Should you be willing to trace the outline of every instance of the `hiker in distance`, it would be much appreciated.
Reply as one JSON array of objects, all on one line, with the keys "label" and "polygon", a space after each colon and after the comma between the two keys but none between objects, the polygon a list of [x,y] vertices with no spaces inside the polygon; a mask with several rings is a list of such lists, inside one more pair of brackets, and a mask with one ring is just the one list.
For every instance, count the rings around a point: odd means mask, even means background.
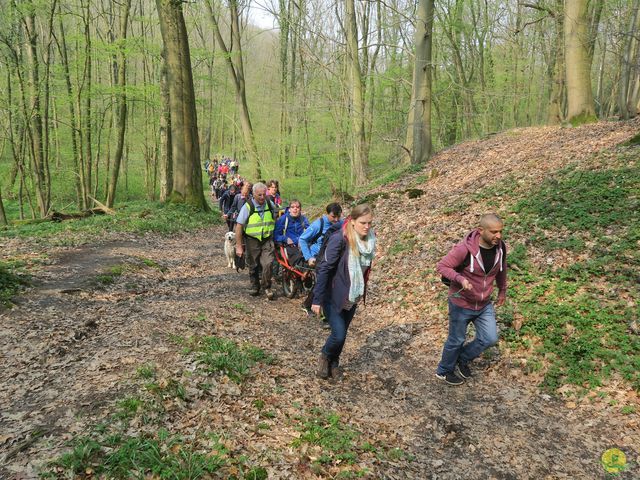
[{"label": "hiker in distance", "polygon": [[348,329],[356,311],[358,303],[364,299],[372,261],[375,255],[376,237],[372,227],[373,212],[368,204],[362,204],[353,208],[349,217],[344,221],[344,225],[330,236],[325,249],[316,267],[316,284],[313,291],[312,311],[319,316],[322,309],[331,328],[331,332],[321,352],[317,374],[322,379],[332,378],[340,381],[343,373],[339,363],[340,355],[343,349]]},{"label": "hiker in distance", "polygon": [[246,243],[246,263],[249,268],[250,286],[249,295],[254,296],[259,295],[261,286],[269,300],[275,299],[275,294],[271,288],[272,272],[272,264],[274,260],[274,250],[273,235],[275,226],[276,208],[267,198],[267,186],[263,183],[255,183],[252,189],[253,196],[246,201],[239,213],[236,220],[236,253],[239,258],[244,255],[243,237]]},{"label": "hiker in distance", "polygon": [[[460,385],[472,375],[469,363],[498,341],[497,327],[494,307],[491,297],[494,281],[498,288],[497,306],[503,305],[506,298],[507,279],[506,258],[506,247],[502,239],[503,222],[495,213],[482,215],[478,227],[466,235],[464,239],[452,248],[447,255],[438,262],[437,271],[442,275],[444,283],[449,283],[448,301],[449,313],[449,333],[444,346],[441,360],[437,368],[436,377],[451,385]],[[472,321],[475,327],[476,337],[465,345],[467,327]]]}]

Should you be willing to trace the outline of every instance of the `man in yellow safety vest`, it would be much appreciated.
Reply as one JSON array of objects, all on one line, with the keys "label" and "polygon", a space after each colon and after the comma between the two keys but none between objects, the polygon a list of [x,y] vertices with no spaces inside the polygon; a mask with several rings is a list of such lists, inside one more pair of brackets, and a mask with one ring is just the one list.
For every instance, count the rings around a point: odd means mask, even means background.
[{"label": "man in yellow safety vest", "polygon": [[[251,286],[249,294],[253,296],[259,295],[261,286],[269,300],[273,300],[276,296],[271,288],[272,270],[272,264],[274,260],[274,250],[273,235],[277,208],[266,198],[267,186],[263,183],[256,183],[252,190],[253,195],[245,204],[240,211],[236,220],[236,254],[240,257],[244,255],[246,249],[246,261],[249,271]],[[243,245],[243,238],[247,246]]]}]

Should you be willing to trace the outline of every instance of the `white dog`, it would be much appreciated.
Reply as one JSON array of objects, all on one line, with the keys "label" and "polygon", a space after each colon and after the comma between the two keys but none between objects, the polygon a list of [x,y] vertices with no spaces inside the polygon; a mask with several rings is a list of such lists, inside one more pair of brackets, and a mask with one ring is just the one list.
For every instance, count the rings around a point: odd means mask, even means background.
[{"label": "white dog", "polygon": [[236,269],[235,262],[235,251],[236,241],[234,232],[227,232],[225,235],[224,251],[227,262],[227,267]]}]

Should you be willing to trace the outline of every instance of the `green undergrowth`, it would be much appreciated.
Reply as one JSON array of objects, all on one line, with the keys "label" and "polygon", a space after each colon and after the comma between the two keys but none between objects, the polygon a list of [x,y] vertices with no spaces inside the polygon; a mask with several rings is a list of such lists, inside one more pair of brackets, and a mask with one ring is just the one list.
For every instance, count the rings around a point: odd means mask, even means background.
[{"label": "green undergrowth", "polygon": [[[205,478],[217,478],[265,480],[268,472],[262,467],[253,465],[249,457],[227,447],[229,435],[221,425],[204,424],[197,428],[182,429],[180,418],[184,416],[191,418],[194,401],[215,388],[215,382],[207,381],[210,372],[206,370],[180,372],[163,370],[148,362],[138,367],[133,377],[129,395],[117,400],[100,422],[89,426],[67,443],[67,451],[43,467],[40,473],[40,478],[99,478],[118,479],[147,478],[189,480]],[[224,344],[226,350],[232,350],[231,342],[207,337],[197,342],[192,339],[191,343],[199,346],[193,352],[217,350],[211,343]],[[263,351],[247,347],[242,350],[254,361],[268,357]],[[238,370],[248,367],[244,364]]]},{"label": "green undergrowth", "polygon": [[250,373],[250,369],[258,363],[270,364],[275,362],[275,358],[256,346],[247,343],[239,344],[231,340],[213,336],[196,338],[192,337],[187,339],[176,337],[176,342],[182,345],[184,354],[194,354],[199,365],[207,372],[224,374],[237,383],[244,381]]},{"label": "green undergrowth", "polygon": [[337,412],[324,410],[319,408],[311,408],[294,417],[295,427],[300,434],[292,443],[292,447],[299,448],[306,446],[311,447],[313,454],[308,456],[310,469],[315,474],[323,477],[338,478],[356,478],[367,477],[370,472],[365,468],[361,468],[358,464],[371,457],[375,457],[377,462],[400,461],[413,462],[413,456],[400,448],[378,443],[374,444],[364,439],[363,434],[341,418]]},{"label": "green undergrowth", "polygon": [[[75,245],[94,241],[109,232],[127,232],[141,234],[151,232],[167,234],[192,230],[209,226],[213,224],[221,224],[220,216],[213,212],[202,212],[185,205],[175,204],[166,204],[155,202],[137,201],[116,205],[116,215],[96,215],[80,219],[75,219],[58,222],[51,221],[15,222],[6,227],[0,228],[0,237],[26,237],[56,245]],[[10,211],[11,202],[6,202]]]},{"label": "green undergrowth", "polygon": [[526,368],[543,374],[542,387],[553,392],[566,383],[585,390],[602,386],[610,377],[623,378],[635,390],[640,391],[640,337],[631,327],[639,320],[640,240],[640,170],[635,159],[637,155],[635,150],[620,152],[625,157],[618,168],[582,169],[574,165],[565,168],[533,190],[520,193],[514,203],[506,208],[510,213],[507,228],[508,238],[511,248],[508,258],[511,267],[509,281],[511,304],[503,309],[501,316],[506,326],[502,335],[514,349],[524,348],[531,352]]},{"label": "green undergrowth", "polygon": [[12,305],[11,299],[16,295],[24,288],[30,284],[29,276],[24,272],[24,263],[15,261],[11,262],[4,262],[0,261],[0,306],[9,307]]}]

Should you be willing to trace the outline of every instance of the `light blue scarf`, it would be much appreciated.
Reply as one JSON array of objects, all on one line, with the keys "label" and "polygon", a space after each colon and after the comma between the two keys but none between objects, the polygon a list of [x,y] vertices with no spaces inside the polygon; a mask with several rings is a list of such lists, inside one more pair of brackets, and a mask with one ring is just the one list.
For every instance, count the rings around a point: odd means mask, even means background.
[{"label": "light blue scarf", "polygon": [[349,302],[356,303],[361,299],[364,294],[365,284],[363,273],[364,269],[371,266],[372,261],[375,255],[376,237],[374,231],[370,230],[368,236],[362,241],[356,234],[357,246],[360,255],[354,255],[351,250],[349,252],[348,267],[350,278]]}]

